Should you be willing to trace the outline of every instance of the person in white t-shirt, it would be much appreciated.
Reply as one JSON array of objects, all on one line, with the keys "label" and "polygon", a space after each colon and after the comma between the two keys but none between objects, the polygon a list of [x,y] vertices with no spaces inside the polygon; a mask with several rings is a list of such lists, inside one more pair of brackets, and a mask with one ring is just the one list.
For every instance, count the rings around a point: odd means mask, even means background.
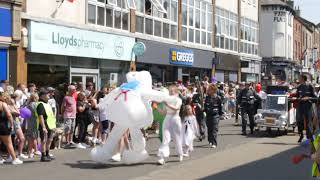
[{"label": "person in white t-shirt", "polygon": [[182,137],[182,128],[181,119],[179,115],[180,109],[182,104],[182,100],[179,97],[178,88],[174,85],[173,85],[169,87],[169,93],[172,98],[173,96],[173,100],[170,102],[165,102],[166,106],[166,116],[163,123],[163,136],[162,143],[158,151],[158,154],[159,158],[158,163],[162,166],[165,162],[164,158],[168,158],[170,154],[170,150],[169,145],[171,141],[171,137],[174,140],[177,152],[180,162],[183,161]]},{"label": "person in white t-shirt", "polygon": [[19,85],[18,83],[17,90],[13,93],[16,95],[20,95],[20,97],[18,101],[17,100],[16,104],[18,107],[19,108],[24,105],[25,105],[27,100],[28,100],[27,91],[27,89],[25,85],[21,83]]}]

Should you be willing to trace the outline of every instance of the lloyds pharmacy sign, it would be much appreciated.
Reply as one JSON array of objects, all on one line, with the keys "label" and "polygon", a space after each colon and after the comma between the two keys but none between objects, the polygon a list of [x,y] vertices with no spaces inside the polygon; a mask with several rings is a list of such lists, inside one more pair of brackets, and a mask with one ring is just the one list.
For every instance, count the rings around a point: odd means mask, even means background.
[{"label": "lloyds pharmacy sign", "polygon": [[78,29],[37,22],[31,21],[29,28],[29,44],[28,51],[36,53],[52,54],[61,55],[83,57],[118,60],[131,61],[131,56],[132,48],[135,43],[135,39],[128,37],[104,33]]},{"label": "lloyds pharmacy sign", "polygon": [[171,48],[170,51],[170,64],[179,65],[189,66],[193,66],[194,59],[194,55],[192,50],[188,50],[182,49]]}]

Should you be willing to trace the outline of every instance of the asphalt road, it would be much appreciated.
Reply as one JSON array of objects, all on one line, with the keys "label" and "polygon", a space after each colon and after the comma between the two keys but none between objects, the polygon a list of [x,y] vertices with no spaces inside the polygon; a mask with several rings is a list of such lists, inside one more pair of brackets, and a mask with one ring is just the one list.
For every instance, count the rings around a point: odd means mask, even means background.
[{"label": "asphalt road", "polygon": [[[157,165],[157,150],[160,144],[158,138],[154,137],[147,140],[147,147],[150,157],[143,163],[132,165],[124,165],[120,163],[113,163],[106,165],[100,165],[91,161],[89,157],[89,150],[72,149],[64,150],[56,150],[52,153],[56,156],[56,160],[48,163],[39,162],[40,159],[26,160],[22,166],[0,165],[0,179],[14,180],[19,179],[29,180],[34,179],[56,180],[59,179],[70,179],[74,178],[78,180],[86,179],[125,179],[138,178],[151,172],[163,169],[169,169],[180,164],[175,152],[174,147],[171,148],[172,155],[167,162],[165,166],[161,166]],[[203,179],[231,180],[232,179],[251,179],[256,174],[260,176],[262,172],[268,175],[272,173],[274,176],[265,176],[274,179],[289,179],[297,180],[308,179],[303,175],[308,175],[310,167],[310,162],[304,162],[294,170],[287,168],[291,154],[299,149],[293,149],[292,152],[284,152],[273,157],[235,168],[217,174],[209,175]],[[217,149],[213,149],[209,148],[207,141],[199,142],[195,142],[195,150],[189,158],[185,158],[183,163],[190,162],[197,159],[202,158],[214,153],[223,151],[252,141],[258,138],[266,137],[266,132],[255,132],[255,135],[246,137],[240,135],[241,131],[241,127],[235,127],[232,120],[225,120],[220,122],[220,129]],[[242,152],[245,153],[253,153],[251,152]]]}]

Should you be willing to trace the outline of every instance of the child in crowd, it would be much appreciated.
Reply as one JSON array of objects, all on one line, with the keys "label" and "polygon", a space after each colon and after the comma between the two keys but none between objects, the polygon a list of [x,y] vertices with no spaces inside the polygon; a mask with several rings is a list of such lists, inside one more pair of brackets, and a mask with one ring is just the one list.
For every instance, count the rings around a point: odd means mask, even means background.
[{"label": "child in crowd", "polygon": [[184,150],[184,154],[182,154],[186,157],[189,157],[189,153],[193,151],[193,142],[195,138],[200,136],[199,132],[196,118],[193,113],[192,108],[190,105],[187,105],[186,107],[183,124],[182,131],[183,135],[183,139],[182,141],[185,148]]}]

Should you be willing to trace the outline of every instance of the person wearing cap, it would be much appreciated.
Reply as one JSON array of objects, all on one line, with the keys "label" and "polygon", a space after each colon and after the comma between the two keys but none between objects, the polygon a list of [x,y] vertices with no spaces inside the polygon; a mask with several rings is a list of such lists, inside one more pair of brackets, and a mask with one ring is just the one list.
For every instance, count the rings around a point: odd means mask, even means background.
[{"label": "person wearing cap", "polygon": [[246,113],[248,115],[250,124],[250,134],[253,134],[254,126],[254,118],[255,104],[257,101],[261,101],[261,98],[257,95],[255,91],[251,89],[251,83],[247,82],[245,84],[245,88],[242,90],[240,92],[237,100],[240,104],[241,109],[242,125],[242,135],[247,135],[246,129],[247,127],[247,121],[245,117]]},{"label": "person wearing cap", "polygon": [[39,101],[37,104],[36,110],[37,116],[37,122],[39,129],[39,133],[41,141],[42,146],[41,159],[42,162],[47,162],[53,160],[54,158],[50,156],[49,152],[52,140],[53,135],[52,130],[57,127],[56,126],[56,118],[52,110],[52,107],[48,104],[49,96],[49,92],[44,89],[39,92]]}]

